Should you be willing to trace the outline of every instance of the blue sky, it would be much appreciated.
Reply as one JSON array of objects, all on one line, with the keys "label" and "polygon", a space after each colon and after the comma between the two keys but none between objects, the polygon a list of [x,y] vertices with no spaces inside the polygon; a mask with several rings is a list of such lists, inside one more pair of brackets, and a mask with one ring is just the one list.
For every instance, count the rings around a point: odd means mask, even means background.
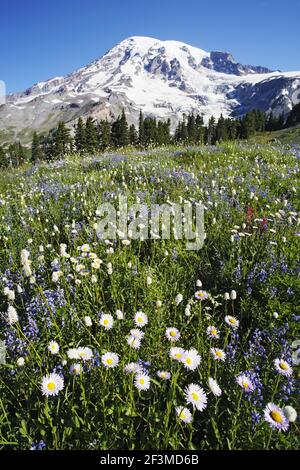
[{"label": "blue sky", "polygon": [[238,61],[246,64],[261,65],[276,69],[289,70],[300,70],[300,30],[299,26],[300,10],[300,0],[226,0],[222,1],[182,0],[149,0],[145,1],[127,0],[52,0],[46,3],[39,0],[2,0],[0,4],[0,48],[0,79],[6,82],[7,92],[22,91],[36,82],[60,75],[65,75],[99,57],[114,45],[129,36],[140,35],[155,37],[161,39],[176,39],[206,50],[221,50],[231,52]]}]

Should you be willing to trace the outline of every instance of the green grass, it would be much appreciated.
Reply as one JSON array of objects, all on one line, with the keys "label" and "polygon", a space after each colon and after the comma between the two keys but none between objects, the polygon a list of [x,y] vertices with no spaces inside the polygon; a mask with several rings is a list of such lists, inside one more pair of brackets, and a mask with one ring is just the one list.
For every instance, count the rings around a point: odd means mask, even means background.
[{"label": "green grass", "polygon": [[[101,155],[93,159],[69,158],[64,162],[5,172],[0,175],[0,308],[3,313],[0,325],[0,338],[7,342],[7,363],[0,366],[0,441],[3,448],[28,449],[44,440],[47,449],[292,449],[299,447],[299,424],[291,422],[286,433],[271,429],[264,419],[264,408],[271,401],[282,408],[288,404],[299,410],[295,381],[299,374],[294,341],[299,339],[299,324],[296,320],[299,291],[298,268],[298,169],[295,155],[268,145],[225,144],[216,148],[165,148],[146,152],[124,151],[121,156]],[[206,241],[201,251],[186,251],[186,240],[133,240],[125,247],[119,239],[107,244],[96,235],[97,209],[102,201],[116,204],[119,193],[127,194],[130,205],[138,200],[144,204],[202,200],[206,207],[205,216]],[[124,373],[124,365],[140,360],[145,362],[151,381],[150,390],[138,391],[134,384],[134,375]],[[194,372],[168,356],[173,345],[187,349],[195,348],[203,359]],[[126,339],[134,325],[134,315],[140,309],[148,315],[148,324],[141,329],[145,332],[140,349],[131,349]],[[68,369],[75,361],[68,358],[67,350],[81,346],[92,348],[94,359],[82,363],[82,373],[76,377]],[[185,388],[192,383],[200,385],[207,395],[207,407],[202,411],[195,410],[185,402]],[[56,396],[45,398],[41,390],[42,378],[53,371],[62,374],[65,386]],[[236,382],[236,377],[243,372],[253,378],[255,391],[246,394]],[[279,374],[274,365],[274,359],[282,357],[294,368],[292,378]],[[119,354],[118,367],[106,370],[100,357],[107,352]],[[176,415],[177,406],[189,406],[194,422],[185,425]],[[100,313],[112,314],[114,321],[113,327],[106,331],[100,324]],[[220,397],[214,396],[208,389],[208,377],[216,379],[223,392]],[[15,306],[20,321],[10,325],[6,322],[8,305]],[[165,335],[167,327],[176,327],[182,336],[172,345]],[[195,299],[198,279],[209,296],[204,302]],[[215,361],[210,351],[211,346],[226,351],[225,361]],[[22,249],[28,249],[31,273],[25,272],[21,260]],[[225,321],[225,315],[234,315],[240,322],[238,330],[232,330]],[[220,332],[220,339],[210,339],[205,330],[213,324]],[[97,264],[79,248],[88,243],[93,256],[102,261]],[[60,345],[59,353],[53,356],[47,348],[52,339]],[[171,372],[171,379],[166,381],[157,376],[158,370]],[[224,300],[224,293],[237,291],[237,300]],[[8,300],[6,287],[15,292],[15,300]],[[177,306],[175,299],[181,293],[184,300]],[[92,319],[92,327],[86,326],[85,315]],[[116,310],[124,312],[124,319],[117,319]],[[18,367],[17,359],[24,356],[25,364]],[[61,244],[65,244],[68,257],[63,256]],[[53,277],[54,270],[60,273],[58,283]],[[262,221],[267,217],[267,231]],[[254,412],[260,419],[254,423]]]}]

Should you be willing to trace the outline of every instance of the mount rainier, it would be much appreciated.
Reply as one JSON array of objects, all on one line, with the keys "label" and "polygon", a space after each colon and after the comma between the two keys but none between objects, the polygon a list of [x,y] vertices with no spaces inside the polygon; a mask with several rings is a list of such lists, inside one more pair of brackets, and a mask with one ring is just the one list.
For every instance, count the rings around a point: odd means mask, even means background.
[{"label": "mount rainier", "polygon": [[136,123],[141,109],[145,115],[152,115],[162,119],[170,118],[173,128],[182,116],[191,112],[202,113],[206,121],[213,114],[216,118],[220,115],[238,117],[254,108],[258,108],[267,113],[271,111],[277,115],[281,113],[287,114],[300,100],[300,72],[287,72],[273,71],[260,66],[243,65],[236,62],[230,54],[216,51],[208,52],[177,41],[163,41],[146,37],[131,37],[112,48],[102,57],[64,77],[58,77],[36,84],[24,92],[11,94],[6,97],[6,104],[0,106],[0,134],[5,141],[17,138],[26,143],[31,137],[32,131],[45,132],[54,127],[62,120],[72,125],[79,116],[85,117],[92,116],[96,119],[112,119],[119,115],[122,108],[126,111],[129,123]]}]

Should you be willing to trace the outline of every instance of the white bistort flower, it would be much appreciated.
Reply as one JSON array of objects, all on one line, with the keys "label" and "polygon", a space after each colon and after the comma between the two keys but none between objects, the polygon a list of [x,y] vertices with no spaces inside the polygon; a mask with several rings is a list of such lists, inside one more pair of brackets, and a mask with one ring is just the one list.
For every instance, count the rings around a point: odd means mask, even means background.
[{"label": "white bistort flower", "polygon": [[58,395],[59,391],[63,390],[64,386],[64,381],[62,377],[56,373],[52,373],[42,378],[42,381],[41,388],[43,395],[48,396],[53,396]]},{"label": "white bistort flower", "polygon": [[92,321],[90,316],[85,316],[84,318],[84,322],[87,327],[91,327],[92,325]]},{"label": "white bistort flower", "polygon": [[12,306],[11,305],[8,307],[7,314],[7,320],[10,326],[18,322],[19,320],[18,315],[16,309]]},{"label": "white bistort flower", "polygon": [[290,422],[295,422],[297,418],[297,412],[293,407],[288,405],[283,408],[283,411],[285,416],[288,420]]}]

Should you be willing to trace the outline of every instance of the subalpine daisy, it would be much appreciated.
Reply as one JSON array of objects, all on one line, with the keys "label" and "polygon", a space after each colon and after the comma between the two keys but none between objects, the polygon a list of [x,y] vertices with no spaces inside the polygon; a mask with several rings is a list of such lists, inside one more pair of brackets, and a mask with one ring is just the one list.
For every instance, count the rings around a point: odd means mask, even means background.
[{"label": "subalpine daisy", "polygon": [[75,363],[77,364],[72,364],[70,367],[70,373],[73,375],[80,375],[81,371],[82,371],[82,367],[80,363]]},{"label": "subalpine daisy", "polygon": [[207,334],[210,338],[217,339],[220,337],[219,332],[219,330],[214,326],[209,326],[206,331]]},{"label": "subalpine daisy", "polygon": [[138,311],[135,315],[134,319],[136,326],[141,327],[145,326],[148,322],[148,319],[146,314],[141,311]]},{"label": "subalpine daisy", "polygon": [[179,361],[181,361],[184,353],[185,352],[183,348],[177,347],[172,347],[170,350],[169,356],[173,359]]},{"label": "subalpine daisy", "polygon": [[226,354],[222,349],[216,348],[211,348],[211,350],[210,351],[214,359],[218,361],[225,361],[226,355]]},{"label": "subalpine daisy", "polygon": [[195,408],[200,411],[202,411],[206,408],[207,404],[207,396],[203,389],[199,386],[196,384],[192,383],[185,388],[185,398],[187,403],[190,404]]},{"label": "subalpine daisy", "polygon": [[239,327],[239,322],[235,317],[228,315],[226,316],[225,317],[225,321],[231,328],[236,329]]},{"label": "subalpine daisy", "polygon": [[135,349],[139,349],[141,346],[141,340],[135,337],[130,335],[127,339],[127,343],[131,348]]},{"label": "subalpine daisy", "polygon": [[86,361],[92,359],[93,355],[93,353],[91,349],[87,347],[81,347],[77,349],[78,358],[82,360],[82,361]]},{"label": "subalpine daisy", "polygon": [[82,248],[80,248],[82,253],[87,253],[90,251],[90,247],[89,244],[85,244],[80,247]]},{"label": "subalpine daisy", "polygon": [[214,378],[209,377],[208,382],[208,386],[213,395],[214,395],[218,397],[222,395],[222,391],[216,380],[212,379]]},{"label": "subalpine daisy", "polygon": [[291,366],[284,360],[281,358],[277,358],[274,362],[276,370],[281,374],[288,377],[292,375],[293,374],[293,370]]},{"label": "subalpine daisy", "polygon": [[178,329],[174,327],[171,327],[166,329],[166,333],[165,333],[168,340],[172,342],[176,342],[179,339],[181,335]]},{"label": "subalpine daisy", "polygon": [[54,355],[58,353],[60,348],[59,347],[58,343],[55,341],[50,341],[49,346],[48,344],[48,349],[50,353]]},{"label": "subalpine daisy", "polygon": [[125,365],[124,370],[126,374],[136,374],[140,372],[141,372],[141,368],[140,364],[133,362],[132,362]]},{"label": "subalpine daisy", "polygon": [[58,395],[59,391],[63,390],[64,386],[64,382],[63,378],[56,373],[52,373],[42,378],[42,381],[41,388],[43,395],[48,396],[53,396]]},{"label": "subalpine daisy", "polygon": [[171,376],[171,374],[169,372],[165,371],[157,371],[157,375],[160,379],[165,380],[169,380]]},{"label": "subalpine daisy", "polygon": [[176,408],[176,412],[178,419],[187,424],[191,423],[193,420],[192,414],[188,408],[181,406],[177,407]]},{"label": "subalpine daisy", "polygon": [[280,431],[287,431],[289,426],[289,422],[284,413],[283,410],[273,403],[268,403],[265,409],[264,410],[264,416],[265,420],[269,425],[272,429],[276,429]]},{"label": "subalpine daisy", "polygon": [[148,390],[150,387],[150,377],[146,374],[142,373],[138,373],[135,377],[134,383],[137,389],[141,391]]},{"label": "subalpine daisy", "polygon": [[100,318],[100,325],[104,327],[107,330],[111,329],[113,326],[114,321],[112,315],[110,314],[102,314]]},{"label": "subalpine daisy", "polygon": [[253,392],[255,388],[254,384],[248,376],[244,374],[240,374],[240,375],[236,377],[236,381],[240,387],[245,391],[243,392],[249,393]]},{"label": "subalpine daisy", "polygon": [[195,370],[199,365],[201,361],[201,358],[197,351],[194,349],[190,349],[192,350],[187,350],[183,353],[181,361],[186,368],[190,370]]},{"label": "subalpine daisy", "polygon": [[113,368],[117,366],[119,361],[119,357],[116,353],[110,352],[108,352],[101,356],[101,360],[103,364],[106,368]]},{"label": "subalpine daisy", "polygon": [[130,331],[130,335],[135,338],[140,340],[144,337],[145,333],[141,330],[137,328],[135,329],[131,329]]},{"label": "subalpine daisy", "polygon": [[202,301],[208,298],[208,294],[207,292],[202,290],[199,290],[195,292],[195,297],[197,300],[201,300]]}]

